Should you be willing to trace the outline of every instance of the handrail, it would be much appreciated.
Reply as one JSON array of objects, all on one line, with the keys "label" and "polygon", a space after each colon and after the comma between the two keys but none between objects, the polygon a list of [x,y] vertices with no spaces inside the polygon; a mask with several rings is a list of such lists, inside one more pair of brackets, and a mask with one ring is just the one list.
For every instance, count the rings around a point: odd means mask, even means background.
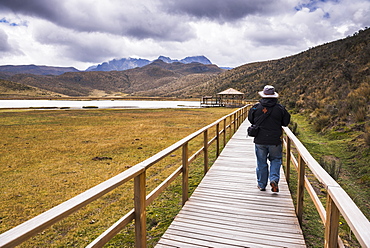
[{"label": "handrail", "polygon": [[[305,187],[314,203],[319,214],[325,226],[325,247],[335,247],[342,246],[340,237],[338,239],[339,217],[339,213],[344,217],[362,247],[370,247],[370,222],[343,189],[320,165],[312,156],[304,146],[291,131],[288,127],[283,127],[284,133],[284,145],[287,157],[285,166],[286,172],[286,177],[289,184],[290,164],[292,162],[298,173],[297,197],[296,210],[298,219],[302,224],[303,194],[303,189]],[[307,166],[318,180],[322,183],[327,190],[327,196],[326,211],[305,175],[305,166]],[[290,148],[293,143],[298,159],[295,158],[293,149]]]},{"label": "handrail", "polygon": [[[95,200],[131,180],[134,179],[134,208],[125,215],[90,244],[88,247],[101,247],[130,222],[135,219],[135,225],[136,247],[146,247],[146,212],[145,208],[173,181],[181,174],[183,175],[182,191],[182,200],[184,205],[188,198],[188,167],[191,162],[203,152],[204,156],[204,173],[208,172],[208,149],[211,144],[216,141],[216,155],[219,156],[220,142],[220,135],[223,135],[223,145],[226,146],[226,135],[228,128],[231,136],[246,118],[249,105],[247,105],[223,117],[209,125],[193,133],[151,157],[141,162],[119,174],[80,194],[33,218],[5,232],[0,235],[0,247],[13,247],[20,244],[39,233],[53,224],[65,218]],[[181,148],[182,150],[182,164],[154,190],[147,195],[145,189],[146,175],[145,177],[146,170],[172,153]],[[204,139],[203,147],[190,156],[188,148],[189,142],[203,134]],[[216,127],[215,136],[209,139],[209,129]],[[224,126],[222,130],[219,130],[220,126]]]}]

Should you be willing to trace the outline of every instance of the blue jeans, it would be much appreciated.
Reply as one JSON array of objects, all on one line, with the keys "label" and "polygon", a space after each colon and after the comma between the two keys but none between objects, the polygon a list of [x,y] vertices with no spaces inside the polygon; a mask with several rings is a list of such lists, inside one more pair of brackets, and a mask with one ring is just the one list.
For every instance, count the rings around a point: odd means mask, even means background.
[{"label": "blue jeans", "polygon": [[[269,179],[278,183],[280,178],[280,171],[282,160],[282,145],[263,145],[255,144],[255,150],[257,161],[257,166],[256,170],[258,186],[261,188],[265,188],[267,184]],[[270,173],[269,170],[269,166],[267,160],[267,158],[270,162]]]}]

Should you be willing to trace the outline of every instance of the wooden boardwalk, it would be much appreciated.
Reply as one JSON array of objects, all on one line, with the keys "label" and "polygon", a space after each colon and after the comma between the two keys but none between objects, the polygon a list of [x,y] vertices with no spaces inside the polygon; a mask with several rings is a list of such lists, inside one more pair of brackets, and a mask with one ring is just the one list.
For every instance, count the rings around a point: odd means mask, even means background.
[{"label": "wooden boardwalk", "polygon": [[252,138],[246,138],[246,129],[250,122],[245,121],[231,139],[200,184],[169,227],[156,246],[157,248],[166,247],[220,247],[224,248],[247,247],[306,247],[300,226],[296,217],[293,204],[283,172],[281,170],[281,179],[279,184],[280,192],[276,193],[271,192],[269,187],[263,192],[257,189],[256,177],[255,173],[256,161],[254,153],[254,146]]}]

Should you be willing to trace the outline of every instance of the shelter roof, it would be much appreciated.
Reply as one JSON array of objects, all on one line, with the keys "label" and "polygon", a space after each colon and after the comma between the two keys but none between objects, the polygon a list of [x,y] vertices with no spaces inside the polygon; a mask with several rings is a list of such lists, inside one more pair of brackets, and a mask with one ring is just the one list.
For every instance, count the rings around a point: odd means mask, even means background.
[{"label": "shelter roof", "polygon": [[223,91],[219,93],[216,94],[220,95],[243,95],[245,94],[232,88],[230,88],[228,89]]}]

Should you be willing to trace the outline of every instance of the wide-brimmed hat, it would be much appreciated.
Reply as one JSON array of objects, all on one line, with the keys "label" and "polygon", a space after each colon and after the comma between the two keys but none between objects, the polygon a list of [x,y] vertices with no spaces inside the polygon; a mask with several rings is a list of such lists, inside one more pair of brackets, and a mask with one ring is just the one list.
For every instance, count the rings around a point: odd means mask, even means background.
[{"label": "wide-brimmed hat", "polygon": [[275,93],[275,89],[274,87],[270,85],[266,85],[263,90],[263,91],[258,92],[261,97],[266,98],[278,98],[279,96],[279,95],[276,91]]}]

